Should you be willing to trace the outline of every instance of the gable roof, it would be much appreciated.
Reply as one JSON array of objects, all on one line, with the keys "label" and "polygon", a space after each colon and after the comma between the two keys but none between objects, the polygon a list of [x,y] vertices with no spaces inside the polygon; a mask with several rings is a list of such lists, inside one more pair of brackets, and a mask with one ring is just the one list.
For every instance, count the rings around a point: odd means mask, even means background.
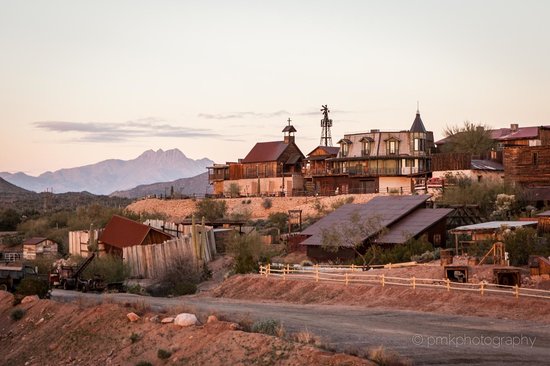
[{"label": "gable roof", "polygon": [[426,129],[421,119],[420,114],[417,110],[416,116],[410,129],[410,132],[420,132],[425,133],[426,131]]},{"label": "gable roof", "polygon": [[450,208],[439,208],[435,209],[429,208],[425,208],[416,210],[407,215],[390,227],[388,232],[376,239],[376,243],[383,244],[398,244],[405,243],[409,238],[417,236],[438,222],[443,219],[454,210]]},{"label": "gable roof", "polygon": [[319,146],[318,146],[314,149],[308,154],[308,157],[312,154],[317,150],[323,150],[326,154],[327,155],[337,155],[339,151],[340,147],[327,146],[323,146],[321,145]]},{"label": "gable roof", "polygon": [[274,141],[270,142],[260,142],[256,144],[242,161],[244,163],[264,162],[271,161],[276,161],[289,145],[282,141]]},{"label": "gable roof", "polygon": [[141,245],[149,233],[153,231],[160,233],[168,238],[172,238],[170,235],[152,227],[142,224],[121,216],[114,215],[107,224],[99,239],[101,242],[120,248]]},{"label": "gable roof", "polygon": [[48,240],[47,238],[43,237],[32,237],[34,238],[30,238],[23,242],[23,245],[36,245],[41,243],[44,241]]},{"label": "gable roof", "polygon": [[[378,196],[363,204],[346,204],[321,219],[304,230],[301,234],[311,236],[302,242],[303,245],[322,245],[322,234],[323,230],[349,221],[351,214],[358,213],[363,221],[377,220],[380,225],[380,229],[384,227],[388,227],[412,211],[424,205],[426,200],[432,196],[428,195],[412,195],[410,196]],[[376,233],[372,232],[367,235],[363,240]]]}]

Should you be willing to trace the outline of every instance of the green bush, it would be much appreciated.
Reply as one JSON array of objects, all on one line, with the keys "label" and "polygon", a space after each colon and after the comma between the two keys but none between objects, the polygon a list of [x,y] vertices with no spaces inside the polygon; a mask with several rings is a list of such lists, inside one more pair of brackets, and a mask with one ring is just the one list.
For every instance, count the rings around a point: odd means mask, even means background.
[{"label": "green bush", "polygon": [[154,365],[150,362],[146,361],[141,361],[137,363],[136,366],[152,366]]},{"label": "green bush", "polygon": [[45,298],[48,294],[50,289],[47,280],[41,278],[35,277],[25,277],[21,281],[17,287],[16,294],[19,297],[29,296],[33,295],[37,295],[41,298]]},{"label": "green bush", "polygon": [[[110,255],[105,255],[107,256],[96,257],[89,265],[83,273],[83,278],[90,279],[97,275],[99,275],[106,283],[119,282],[124,281],[128,276],[130,271],[128,265],[122,261],[122,259],[116,256]],[[85,259],[81,259],[82,262]]]},{"label": "green bush", "polygon": [[262,202],[262,207],[265,209],[270,209],[272,206],[272,200],[269,198],[264,198]]},{"label": "green bush", "polygon": [[529,228],[519,228],[505,235],[504,242],[506,251],[509,253],[510,264],[513,266],[528,265],[528,260],[530,255],[538,255],[546,257],[550,255],[550,242],[547,237],[539,238],[535,229]]},{"label": "green bush", "polygon": [[197,202],[197,209],[194,214],[196,218],[200,221],[204,217],[208,221],[213,221],[218,219],[222,219],[227,213],[227,206],[225,201],[221,200],[217,200],[206,198]]},{"label": "green bush", "polygon": [[260,333],[273,336],[277,336],[280,332],[281,326],[279,322],[273,319],[266,319],[268,320],[263,320],[255,322],[252,326],[251,331],[255,333]]},{"label": "green bush", "polygon": [[151,295],[156,297],[177,296],[181,296],[195,293],[197,289],[197,284],[211,276],[211,273],[206,265],[202,265],[199,269],[197,266],[191,259],[182,256],[173,259],[169,268],[159,280],[154,285],[149,287],[148,291]]},{"label": "green bush", "polygon": [[15,321],[21,320],[24,316],[26,312],[25,310],[21,308],[16,308],[18,309],[13,309],[10,314],[11,319]]},{"label": "green bush", "polygon": [[133,333],[130,335],[130,339],[132,343],[135,343],[141,339],[143,337],[138,333],[131,332]]},{"label": "green bush", "polygon": [[257,233],[253,233],[246,235],[242,235],[235,233],[229,238],[227,245],[227,250],[234,258],[234,269],[235,273],[243,274],[246,273],[257,272],[259,268],[258,263],[262,259],[267,259],[272,255],[267,248],[262,244]]},{"label": "green bush", "polygon": [[281,212],[274,212],[269,214],[268,219],[268,223],[272,226],[277,228],[282,232],[287,231],[288,229],[288,222],[289,216],[287,213]]},{"label": "green bush", "polygon": [[164,360],[170,358],[172,354],[173,353],[169,351],[164,349],[159,349],[157,352],[157,357]]}]

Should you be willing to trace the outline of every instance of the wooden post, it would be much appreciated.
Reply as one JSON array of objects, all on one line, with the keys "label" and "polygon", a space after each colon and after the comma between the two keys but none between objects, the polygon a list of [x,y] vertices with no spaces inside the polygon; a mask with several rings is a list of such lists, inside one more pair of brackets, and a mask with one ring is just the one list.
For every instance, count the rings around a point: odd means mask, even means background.
[{"label": "wooden post", "polygon": [[287,274],[290,274],[290,266],[291,265],[287,264],[287,270],[286,268]]},{"label": "wooden post", "polygon": [[516,283],[515,288],[515,297],[518,298],[519,298],[519,287]]},{"label": "wooden post", "polygon": [[381,276],[381,284],[383,288],[385,285],[385,276],[383,273]]},{"label": "wooden post", "polygon": [[352,264],[351,267],[351,271],[354,272],[354,264]]},{"label": "wooden post", "polygon": [[269,276],[270,272],[270,263],[267,264],[266,273],[266,278]]},{"label": "wooden post", "polygon": [[414,275],[412,278],[412,283],[413,291],[416,287],[416,280]]},{"label": "wooden post", "polygon": [[450,291],[450,280],[448,279],[446,279],[446,285],[447,291]]},{"label": "wooden post", "polygon": [[345,276],[345,284],[347,287],[348,283],[348,274],[346,271]]},{"label": "wooden post", "polygon": [[482,297],[484,294],[484,282],[480,282],[480,291]]},{"label": "wooden post", "polygon": [[316,282],[319,282],[319,270],[318,265],[315,265],[316,269],[315,267]]}]

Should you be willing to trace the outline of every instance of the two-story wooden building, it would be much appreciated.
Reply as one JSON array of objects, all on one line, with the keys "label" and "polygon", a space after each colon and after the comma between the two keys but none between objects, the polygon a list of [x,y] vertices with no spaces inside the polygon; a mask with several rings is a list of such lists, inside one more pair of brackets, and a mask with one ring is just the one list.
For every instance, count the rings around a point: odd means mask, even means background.
[{"label": "two-story wooden building", "polygon": [[[434,145],[433,132],[427,131],[420,116],[419,110],[410,129],[402,131],[382,131],[376,128],[364,133],[347,134],[338,142],[340,146],[336,156],[326,158],[324,162],[325,172],[318,169],[311,169],[306,174],[307,179],[311,181],[315,191],[321,194],[348,193],[364,193],[387,192],[409,193],[413,190],[415,178],[424,176],[430,172],[430,152]],[[310,153],[310,165],[315,156]]]},{"label": "two-story wooden building", "polygon": [[214,195],[229,195],[233,187],[238,187],[239,193],[244,196],[255,195],[288,195],[301,194],[304,189],[304,182],[302,172],[303,160],[306,158],[295,143],[295,134],[297,130],[290,123],[290,118],[288,124],[283,130],[284,136],[284,141],[258,142],[245,157],[237,162],[231,162],[224,164],[216,164],[208,168],[209,174],[209,181],[214,187]]}]

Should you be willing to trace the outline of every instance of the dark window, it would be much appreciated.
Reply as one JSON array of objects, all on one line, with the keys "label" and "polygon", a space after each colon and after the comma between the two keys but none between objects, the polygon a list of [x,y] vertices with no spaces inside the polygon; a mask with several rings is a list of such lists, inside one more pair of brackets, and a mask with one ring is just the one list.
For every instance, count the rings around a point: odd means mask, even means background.
[{"label": "dark window", "polygon": [[537,165],[538,163],[538,152],[534,152],[532,155],[532,163],[533,165]]}]

